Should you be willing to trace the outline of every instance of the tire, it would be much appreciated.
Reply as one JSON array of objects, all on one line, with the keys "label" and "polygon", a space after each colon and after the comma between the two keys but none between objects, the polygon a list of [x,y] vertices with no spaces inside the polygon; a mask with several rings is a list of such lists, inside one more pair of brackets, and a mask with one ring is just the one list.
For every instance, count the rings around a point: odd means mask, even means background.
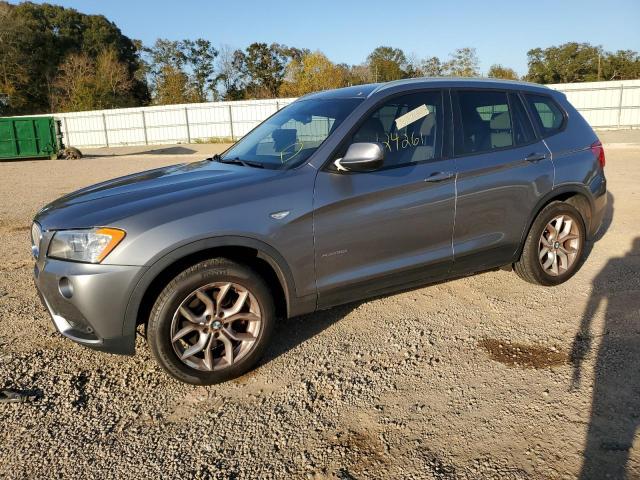
[{"label": "tire", "polygon": [[74,147],[68,147],[66,150],[68,159],[81,159],[83,156],[80,150]]},{"label": "tire", "polygon": [[[563,283],[572,277],[578,270],[582,263],[582,258],[585,252],[586,230],[583,217],[575,207],[567,203],[556,201],[546,206],[538,215],[532,225],[526,238],[520,258],[514,265],[515,272],[524,280],[530,283],[546,286],[553,286]],[[567,218],[572,221],[570,229],[566,228],[567,223],[561,223],[560,232],[560,242],[553,240],[553,228],[548,226],[558,217]],[[558,265],[554,268],[553,261],[554,255],[557,259]],[[562,234],[569,235],[569,240],[563,241]],[[548,264],[551,260],[551,266],[545,269],[542,264]],[[555,248],[559,243],[562,248]],[[563,261],[566,268],[563,268]]]},{"label": "tire", "polygon": [[71,159],[80,159],[82,158],[82,154],[80,150],[74,147],[67,147],[59,152],[58,151],[57,158],[67,160]]},{"label": "tire", "polygon": [[[176,276],[162,291],[153,306],[147,326],[147,339],[153,357],[164,370],[179,381],[196,385],[209,385],[225,381],[242,375],[252,368],[263,354],[269,342],[275,322],[274,302],[269,289],[262,278],[249,267],[224,258],[215,258],[193,265]],[[200,351],[181,359],[202,345],[207,345]],[[231,350],[233,362],[229,363],[227,355]],[[241,302],[241,312],[234,313]],[[190,332],[175,340],[184,331]]]}]

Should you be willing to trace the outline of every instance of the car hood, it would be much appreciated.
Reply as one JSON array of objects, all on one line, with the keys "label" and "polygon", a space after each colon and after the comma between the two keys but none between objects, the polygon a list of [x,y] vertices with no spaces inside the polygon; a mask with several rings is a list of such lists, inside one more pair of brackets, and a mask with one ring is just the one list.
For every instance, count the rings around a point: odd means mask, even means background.
[{"label": "car hood", "polygon": [[144,211],[172,204],[198,196],[205,196],[217,193],[230,188],[246,187],[254,183],[263,181],[282,172],[276,170],[262,169],[203,160],[198,162],[179,164],[146,171],[114,179],[87,187],[66,195],[45,206],[36,216],[36,220],[46,230],[54,229],[87,228],[98,226],[112,225],[117,221]]}]

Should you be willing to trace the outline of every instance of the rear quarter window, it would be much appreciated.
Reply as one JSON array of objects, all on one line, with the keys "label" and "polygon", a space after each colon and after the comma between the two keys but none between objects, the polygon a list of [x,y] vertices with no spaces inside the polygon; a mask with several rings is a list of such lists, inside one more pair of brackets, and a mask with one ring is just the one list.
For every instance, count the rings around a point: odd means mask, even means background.
[{"label": "rear quarter window", "polygon": [[543,137],[551,135],[560,131],[564,126],[565,120],[565,116],[563,112],[554,100],[546,96],[529,94],[525,94],[525,98],[530,108],[534,122]]}]

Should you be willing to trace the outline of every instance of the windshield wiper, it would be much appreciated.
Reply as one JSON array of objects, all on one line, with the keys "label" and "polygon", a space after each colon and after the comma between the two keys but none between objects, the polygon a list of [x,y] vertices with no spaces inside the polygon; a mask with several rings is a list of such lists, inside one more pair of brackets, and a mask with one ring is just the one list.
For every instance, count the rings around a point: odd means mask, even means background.
[{"label": "windshield wiper", "polygon": [[236,164],[250,167],[259,168],[264,168],[263,164],[259,162],[255,162],[246,160],[242,160],[238,157],[229,159],[225,158],[224,160],[219,154],[216,154],[212,159],[221,163]]}]

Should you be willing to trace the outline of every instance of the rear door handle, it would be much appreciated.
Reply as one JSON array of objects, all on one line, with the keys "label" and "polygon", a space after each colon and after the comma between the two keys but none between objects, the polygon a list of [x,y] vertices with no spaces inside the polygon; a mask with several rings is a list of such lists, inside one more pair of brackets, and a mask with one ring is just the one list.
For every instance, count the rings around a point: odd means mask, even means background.
[{"label": "rear door handle", "polygon": [[536,153],[532,153],[525,157],[525,161],[529,162],[534,163],[541,161],[547,158],[547,154]]},{"label": "rear door handle", "polygon": [[425,182],[433,183],[443,181],[451,178],[454,176],[454,172],[434,172],[431,174],[426,178],[425,177]]}]

